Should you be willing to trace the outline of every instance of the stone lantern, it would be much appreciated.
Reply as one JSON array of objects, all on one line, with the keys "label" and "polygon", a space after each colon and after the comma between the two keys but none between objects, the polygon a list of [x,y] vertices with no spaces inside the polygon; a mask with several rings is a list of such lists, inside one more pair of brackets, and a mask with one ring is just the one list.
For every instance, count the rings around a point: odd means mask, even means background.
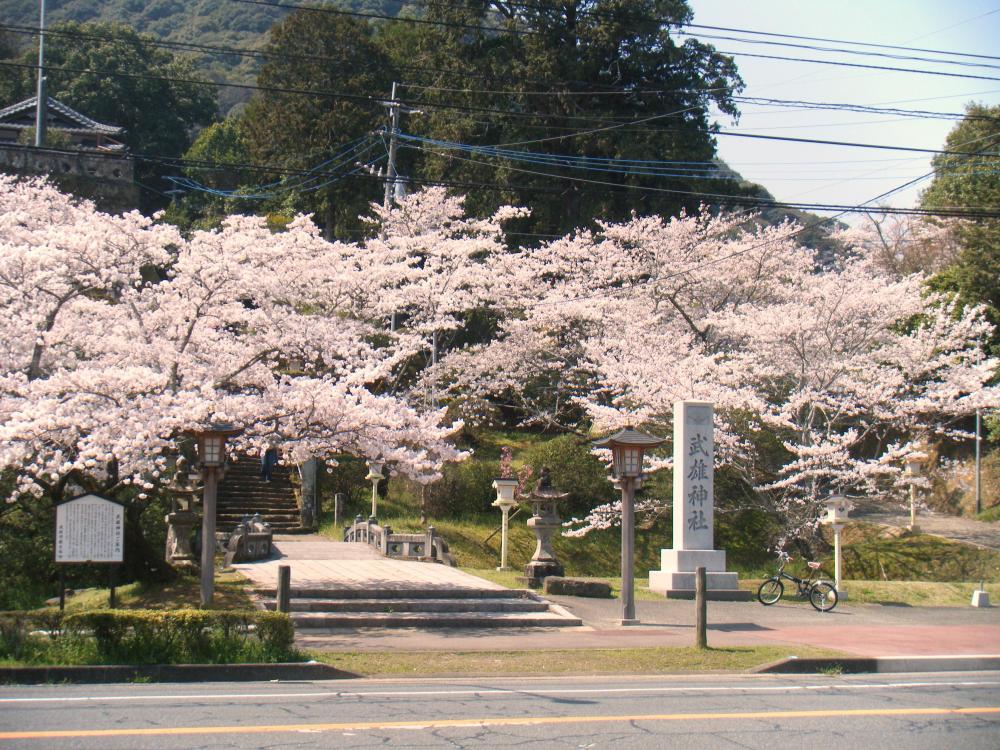
[{"label": "stone lantern", "polygon": [[167,563],[175,567],[186,568],[198,567],[197,557],[192,548],[193,531],[199,522],[199,516],[193,509],[193,500],[200,490],[192,483],[187,460],[181,455],[175,462],[175,474],[167,488],[171,494],[171,511],[165,518],[167,530],[165,556]]},{"label": "stone lantern", "polygon": [[533,556],[525,568],[524,582],[531,587],[540,587],[547,576],[564,576],[564,568],[558,561],[552,546],[552,538],[561,526],[561,521],[557,512],[557,503],[568,496],[569,492],[561,492],[552,486],[548,467],[542,467],[536,487],[526,497],[533,507],[533,515],[527,522],[527,526],[533,530],[536,536],[536,546]]},{"label": "stone lantern", "polygon": [[385,478],[382,472],[384,466],[383,462],[376,459],[367,460],[366,464],[369,469],[369,474],[364,478],[372,483],[372,501],[371,514],[370,518],[374,521],[377,517],[377,510],[378,496],[377,491],[378,483]]}]

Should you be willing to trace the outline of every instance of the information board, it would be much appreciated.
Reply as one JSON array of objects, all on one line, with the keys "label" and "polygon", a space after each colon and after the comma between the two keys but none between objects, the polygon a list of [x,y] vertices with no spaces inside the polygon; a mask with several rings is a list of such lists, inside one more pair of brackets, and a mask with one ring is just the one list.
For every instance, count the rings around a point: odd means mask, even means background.
[{"label": "information board", "polygon": [[55,559],[56,563],[123,562],[124,507],[118,503],[94,494],[87,494],[56,505]]}]

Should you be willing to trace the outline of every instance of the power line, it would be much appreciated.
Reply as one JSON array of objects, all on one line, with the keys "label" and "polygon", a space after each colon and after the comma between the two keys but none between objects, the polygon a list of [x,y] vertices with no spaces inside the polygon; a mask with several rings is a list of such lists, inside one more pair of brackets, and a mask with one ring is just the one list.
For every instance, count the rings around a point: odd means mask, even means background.
[{"label": "power line", "polygon": [[856,63],[815,59],[742,52],[717,50],[720,54],[783,61],[803,62],[841,67],[900,72],[948,77],[982,80],[999,81],[1000,77],[938,71],[919,69]]},{"label": "power line", "polygon": [[[595,185],[620,191],[637,191],[666,194],[683,195],[700,198],[709,198],[741,203],[751,203],[757,207],[780,208],[813,211],[835,211],[841,214],[863,210],[858,207],[846,205],[785,202],[772,201],[755,197],[674,189],[590,179],[555,173],[527,169],[505,165],[504,169],[525,174],[574,182]],[[978,219],[1000,218],[1000,211],[973,211],[961,208],[952,209],[915,209],[891,208],[885,212],[901,215],[932,216]],[[448,154],[448,158],[480,165],[491,166],[488,162]],[[440,151],[420,146],[401,146],[403,147],[441,156]],[[410,177],[411,181],[418,182],[417,178]]]},{"label": "power line", "polygon": [[777,38],[828,43],[864,46],[879,49],[883,49],[965,57],[994,60],[1000,60],[1000,56],[978,54],[956,51],[950,51],[875,43],[788,34],[755,30],[690,23],[682,24],[683,28],[693,28],[745,34],[752,34]]},{"label": "power line", "polygon": [[[253,48],[215,45],[164,40],[148,35],[140,34],[139,38],[142,44],[162,48],[213,55],[238,56],[268,60],[329,62],[340,63],[342,59],[323,55],[300,53],[274,53],[262,48]],[[394,68],[405,71],[413,71],[456,76],[464,78],[477,78],[491,80],[503,80],[511,77],[505,75],[477,73],[472,71],[400,64],[394,64]],[[57,26],[45,28],[45,36],[56,36],[103,41],[119,41],[119,37],[110,35],[61,29]],[[37,36],[40,32],[40,27],[0,24],[0,29],[26,35]],[[516,80],[523,82],[564,85],[568,83],[586,83],[539,79],[531,79],[517,76]],[[360,61],[353,61],[351,66],[358,67],[375,68]],[[709,91],[715,89],[703,89]]]},{"label": "power line", "polygon": [[495,27],[408,17],[403,18],[386,14],[366,13],[316,6],[277,2],[273,0],[230,0],[234,2],[255,5],[351,17],[399,22],[423,25],[456,28],[466,30],[474,30],[521,35],[539,35],[540,32],[522,29]]},{"label": "power line", "polygon": [[721,35],[688,34],[684,32],[678,32],[682,35],[700,39],[706,39],[732,41],[748,44],[775,46],[823,52],[828,52],[890,59],[953,65],[984,68],[1000,68],[999,64],[985,63],[906,55],[832,47],[822,47],[814,45],[758,39],[751,39]]},{"label": "power line", "polygon": [[[229,87],[276,93],[358,101],[375,105],[382,103],[382,99],[371,96],[315,90],[233,83],[175,77],[81,68],[47,68],[51,72],[103,75],[133,79],[150,80],[220,87]],[[979,152],[965,152],[887,145],[817,139],[809,139],[728,131],[717,131],[715,135],[849,147],[959,156],[995,157],[999,154]],[[528,118],[569,119],[601,122],[600,116],[583,117],[546,113],[531,113],[485,107],[460,106],[420,100],[400,101],[407,106],[444,109],[471,112],[480,112]],[[669,116],[665,114],[617,124],[603,129],[630,125]],[[0,66],[28,69],[37,69],[35,65],[0,61]],[[562,140],[597,131],[586,131],[555,137],[550,140]],[[666,128],[659,132],[672,132]]]}]

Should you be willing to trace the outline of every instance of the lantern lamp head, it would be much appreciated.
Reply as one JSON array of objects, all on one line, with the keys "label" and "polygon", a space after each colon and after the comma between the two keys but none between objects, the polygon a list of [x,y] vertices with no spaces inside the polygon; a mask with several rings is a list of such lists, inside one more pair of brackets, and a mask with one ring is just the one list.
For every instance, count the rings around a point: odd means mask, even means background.
[{"label": "lantern lamp head", "polygon": [[222,467],[225,462],[225,445],[228,438],[236,436],[243,432],[242,428],[238,428],[228,423],[212,423],[208,427],[191,432],[197,439],[199,460],[202,467],[209,468],[215,468]]},{"label": "lantern lamp head", "polygon": [[926,454],[918,451],[910,454],[905,460],[907,473],[912,476],[917,476],[921,474],[923,466],[927,458]]},{"label": "lantern lamp head", "polygon": [[376,459],[365,461],[369,469],[369,475],[365,478],[369,481],[379,481],[385,478],[382,472],[384,466],[384,462]]},{"label": "lantern lamp head", "polygon": [[624,429],[612,435],[592,443],[596,447],[609,448],[612,452],[615,476],[621,478],[632,478],[639,477],[642,472],[644,450],[654,448],[664,443],[664,440],[634,429],[629,426]]}]

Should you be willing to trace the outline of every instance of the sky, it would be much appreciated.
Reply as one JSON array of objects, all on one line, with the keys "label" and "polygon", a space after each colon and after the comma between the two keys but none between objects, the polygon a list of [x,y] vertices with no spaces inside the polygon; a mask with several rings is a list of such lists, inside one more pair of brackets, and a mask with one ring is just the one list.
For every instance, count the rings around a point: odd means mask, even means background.
[{"label": "sky", "polygon": [[[831,3],[812,0],[689,0],[696,24],[938,50],[1000,56],[1000,0],[840,0]],[[746,85],[742,96],[843,103],[961,113],[968,102],[1000,105],[1000,59],[951,58],[994,66],[972,67],[842,54],[704,38],[708,35],[744,36],[725,31],[690,30],[721,51],[817,58],[992,77],[987,80],[871,70],[734,56]],[[931,171],[932,155],[718,136],[719,156],[746,178],[763,185],[780,201],[858,205]],[[761,105],[742,105],[738,123],[717,112],[717,121],[723,130],[781,136],[940,149],[956,121],[824,110],[807,110]],[[896,207],[914,207],[930,179],[876,202]],[[778,38],[778,41],[832,47],[841,45]],[[934,57],[923,53],[877,49],[882,53]]]}]

